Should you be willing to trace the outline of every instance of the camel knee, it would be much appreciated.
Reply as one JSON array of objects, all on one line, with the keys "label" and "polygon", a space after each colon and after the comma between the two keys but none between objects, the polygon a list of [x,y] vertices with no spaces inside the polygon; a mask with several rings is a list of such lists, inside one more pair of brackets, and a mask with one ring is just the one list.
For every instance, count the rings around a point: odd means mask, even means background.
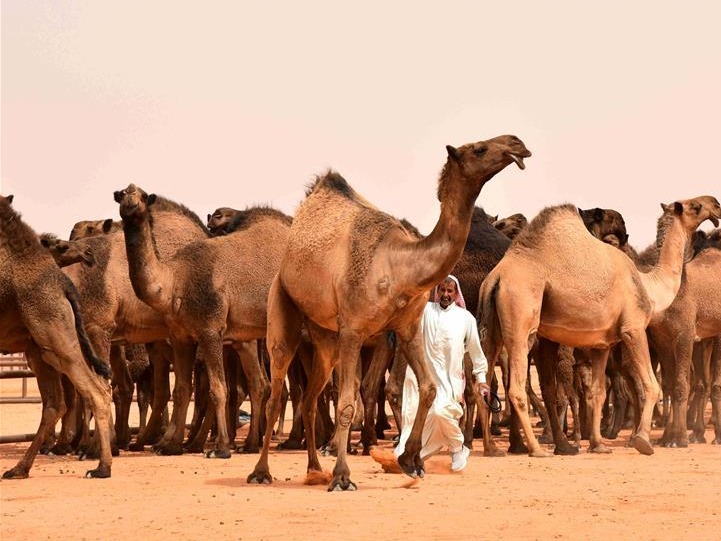
[{"label": "camel knee", "polygon": [[352,404],[348,404],[338,413],[338,417],[337,422],[339,427],[343,429],[349,428],[351,424],[355,414],[355,408]]},{"label": "camel knee", "polygon": [[711,399],[714,401],[721,401],[721,384],[713,384],[711,387]]},{"label": "camel knee", "polygon": [[426,383],[419,386],[419,390],[420,400],[422,404],[426,407],[430,407],[434,401],[436,396],[436,386],[432,383]]}]

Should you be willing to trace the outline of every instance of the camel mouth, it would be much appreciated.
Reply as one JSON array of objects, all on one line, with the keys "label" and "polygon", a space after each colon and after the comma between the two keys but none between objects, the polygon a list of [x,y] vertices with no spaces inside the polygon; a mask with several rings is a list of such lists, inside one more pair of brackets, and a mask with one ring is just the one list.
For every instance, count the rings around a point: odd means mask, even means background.
[{"label": "camel mouth", "polygon": [[524,157],[516,154],[510,152],[506,154],[512,159],[521,170],[525,169],[525,165],[523,161]]}]

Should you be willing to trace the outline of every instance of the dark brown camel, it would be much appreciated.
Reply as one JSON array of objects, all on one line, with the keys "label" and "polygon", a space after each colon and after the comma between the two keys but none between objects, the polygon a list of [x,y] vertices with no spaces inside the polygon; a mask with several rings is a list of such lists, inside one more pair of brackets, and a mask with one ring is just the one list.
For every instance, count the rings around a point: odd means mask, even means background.
[{"label": "dark brown camel", "polygon": [[[222,349],[223,342],[227,342],[237,349],[241,359],[246,359],[244,343],[263,338],[266,331],[266,303],[271,282],[280,265],[292,219],[271,208],[249,208],[234,219],[229,228],[229,234],[188,244],[166,262],[160,260],[155,252],[153,206],[157,198],[132,184],[124,190],[115,193],[123,223],[131,283],[140,298],[164,317],[173,347],[176,382],[173,413],[169,427],[159,445],[167,452],[180,453],[191,387],[193,366],[196,357],[204,363],[209,379],[210,395],[217,431],[214,449],[208,452],[209,457],[229,458],[230,454],[226,417],[226,393]],[[256,411],[260,411],[267,389],[257,357],[243,366],[247,376],[254,374],[255,379],[250,389]],[[206,416],[209,423],[213,416]]]},{"label": "dark brown camel", "polygon": [[3,479],[26,478],[40,447],[49,436],[65,409],[61,375],[66,375],[82,396],[86,398],[95,416],[100,446],[100,462],[97,468],[86,473],[86,477],[111,477],[110,387],[107,381],[97,376],[110,377],[110,370],[107,364],[95,355],[87,335],[79,306],[77,293],[71,282],[59,269],[34,232],[11,206],[12,196],[0,196],[0,352],[24,352],[36,376],[43,403],[43,412],[37,433],[31,444],[16,466],[3,474]]}]

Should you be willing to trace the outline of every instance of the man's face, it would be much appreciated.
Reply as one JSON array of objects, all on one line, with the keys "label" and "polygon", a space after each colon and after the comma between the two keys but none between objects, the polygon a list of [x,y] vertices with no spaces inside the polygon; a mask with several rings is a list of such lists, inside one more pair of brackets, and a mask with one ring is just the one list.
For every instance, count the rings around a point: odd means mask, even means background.
[{"label": "man's face", "polygon": [[449,281],[445,281],[439,285],[439,303],[441,307],[445,309],[453,303],[454,303],[457,295],[457,290],[455,282],[451,280],[447,280]]}]

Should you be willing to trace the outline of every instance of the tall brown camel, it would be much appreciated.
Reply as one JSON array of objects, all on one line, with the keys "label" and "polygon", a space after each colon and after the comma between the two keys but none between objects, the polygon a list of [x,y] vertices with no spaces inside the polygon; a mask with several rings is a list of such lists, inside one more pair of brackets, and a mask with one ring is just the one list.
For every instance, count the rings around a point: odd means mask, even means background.
[{"label": "tall brown camel", "polygon": [[39,428],[31,444],[16,466],[3,474],[3,478],[26,478],[40,447],[50,434],[65,408],[61,379],[61,373],[68,377],[81,395],[87,399],[95,416],[100,446],[100,462],[97,468],[86,473],[86,477],[107,477],[111,476],[110,421],[110,389],[108,382],[97,376],[110,377],[110,370],[107,364],[96,356],[88,338],[79,306],[78,295],[72,283],[60,270],[48,252],[42,247],[36,234],[11,206],[12,196],[0,196],[0,352],[24,352],[36,376],[43,403],[43,409]]},{"label": "tall brown camel", "polygon": [[447,146],[448,158],[440,177],[438,191],[441,208],[439,221],[430,235],[421,240],[414,239],[398,220],[380,211],[353,190],[340,175],[331,171],[317,180],[300,206],[294,219],[287,250],[269,295],[267,343],[271,358],[271,397],[268,407],[266,434],[261,455],[247,482],[271,483],[268,456],[271,428],[278,416],[282,384],[301,337],[301,327],[305,322],[315,348],[315,358],[302,409],[307,434],[308,471],[311,476],[322,471],[317,456],[314,433],[316,400],[337,363],[339,371],[339,400],[336,419],[337,459],[328,490],[355,489],[346,460],[348,431],[355,412],[356,374],[360,348],[367,339],[385,330],[394,330],[400,348],[419,381],[420,407],[405,451],[398,459],[403,472],[413,477],[424,475],[423,462],[419,456],[421,431],[435,392],[429,369],[423,359],[419,322],[431,287],[448,274],[461,254],[468,234],[474,204],[483,185],[509,164],[514,163],[523,168],[523,159],[531,154],[516,136],[506,135],[457,148]]},{"label": "tall brown camel", "polygon": [[[230,458],[226,413],[226,392],[222,348],[224,341],[237,349],[242,362],[247,377],[253,377],[250,390],[256,415],[251,418],[251,432],[260,420],[259,412],[267,395],[267,383],[257,357],[249,358],[245,343],[265,337],[268,290],[277,271],[287,242],[291,219],[277,210],[266,208],[248,209],[235,217],[226,235],[191,243],[177,251],[170,260],[163,262],[156,255],[154,244],[153,207],[157,197],[132,184],[124,190],[115,193],[123,223],[130,278],[138,297],[162,315],[170,331],[170,339],[173,346],[176,381],[173,412],[170,424],[160,444],[168,452],[180,453],[192,381],[192,370],[196,357],[205,364],[217,431],[214,449],[208,452],[207,457]],[[214,417],[206,416],[210,423]]]},{"label": "tall brown camel", "polygon": [[[663,446],[674,447],[687,447],[689,442],[687,427],[687,416],[690,376],[695,342],[713,338],[721,334],[721,250],[714,248],[708,248],[701,251],[690,261],[686,264],[678,293],[668,308],[662,313],[652,319],[648,329],[652,344],[661,361],[664,378],[672,378],[673,383],[671,420],[666,426],[662,440]],[[703,431],[696,435],[703,439]]]},{"label": "tall brown camel", "polygon": [[531,456],[547,456],[532,432],[525,399],[526,371],[529,342],[536,334],[554,342],[576,347],[592,347],[594,409],[590,452],[610,452],[601,440],[600,427],[601,410],[605,397],[605,371],[609,347],[623,340],[632,368],[643,392],[643,412],[631,442],[640,453],[653,454],[649,436],[653,407],[660,392],[652,371],[645,331],[651,317],[669,307],[680,286],[686,244],[694,230],[706,219],[717,220],[721,215],[721,207],[714,197],[704,196],[663,206],[664,214],[659,221],[660,258],[656,266],[650,273],[639,273],[632,261],[618,250],[591,236],[573,205],[564,205],[544,209],[515,240],[502,260],[484,282],[481,292],[483,312],[482,323],[485,350],[490,359],[496,360],[504,344],[508,352],[511,376],[509,397],[520,418]]}]

